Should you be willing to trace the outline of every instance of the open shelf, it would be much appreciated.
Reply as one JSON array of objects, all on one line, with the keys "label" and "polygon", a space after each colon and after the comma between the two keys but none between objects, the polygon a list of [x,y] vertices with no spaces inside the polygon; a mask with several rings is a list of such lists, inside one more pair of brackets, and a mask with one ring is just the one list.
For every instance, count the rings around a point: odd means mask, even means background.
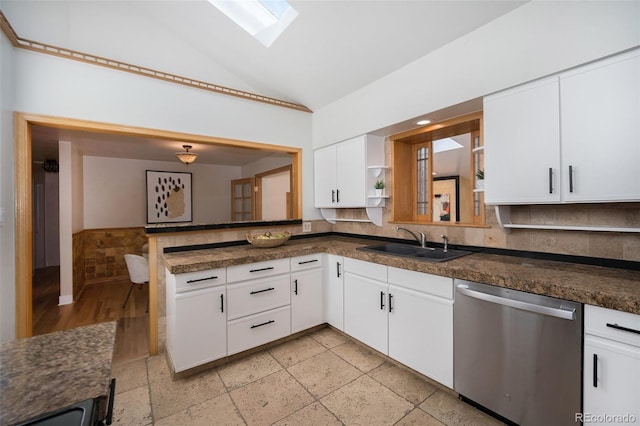
[{"label": "open shelf", "polygon": [[608,226],[586,225],[559,225],[537,224],[520,224],[512,223],[511,218],[511,206],[505,205],[495,205],[496,218],[500,227],[505,233],[510,233],[511,229],[528,229],[551,230],[581,231],[594,232],[610,232],[633,233],[640,233],[640,228],[632,227],[616,227]]}]

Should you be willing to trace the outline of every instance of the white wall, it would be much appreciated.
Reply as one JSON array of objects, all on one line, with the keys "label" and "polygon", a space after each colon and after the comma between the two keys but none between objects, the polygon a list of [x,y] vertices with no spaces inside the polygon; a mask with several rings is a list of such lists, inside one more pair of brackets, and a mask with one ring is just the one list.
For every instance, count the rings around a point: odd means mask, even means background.
[{"label": "white wall", "polygon": [[[15,271],[13,165],[13,111],[17,111],[204,135],[310,149],[311,145],[311,114],[213,93],[43,54],[13,48],[2,34],[0,38],[2,45],[0,50],[2,90],[0,96],[2,103],[0,175],[0,188],[5,215],[0,237],[2,242],[0,297],[0,315],[1,339],[6,342],[15,339]],[[303,165],[303,193],[308,195],[309,200],[313,200],[312,161],[310,156]],[[305,216],[316,214],[312,204],[305,203]],[[216,82],[215,76],[210,76],[209,80]]]},{"label": "white wall", "polygon": [[14,49],[0,30],[0,85],[0,343],[15,340],[15,261],[14,228],[15,224],[14,205],[14,194],[13,163],[14,151],[13,112],[15,108],[15,88]]},{"label": "white wall", "polygon": [[280,220],[287,217],[287,199],[286,195],[290,190],[290,175],[289,171],[285,171],[279,173],[267,175],[262,178],[262,220]]},{"label": "white wall", "polygon": [[192,177],[193,223],[230,222],[230,180],[240,178],[241,167],[200,164],[196,163],[186,166],[176,161],[168,162],[84,156],[84,229],[94,229],[116,227],[137,227],[146,225],[146,170],[190,172]]},{"label": "white wall", "polygon": [[258,174],[286,166],[291,165],[291,157],[284,158],[280,156],[270,156],[247,164],[242,167],[242,178],[252,177]]},{"label": "white wall", "polygon": [[313,146],[317,148],[451,106],[640,45],[640,1],[536,1],[530,2],[430,54],[313,113]]},{"label": "white wall", "polygon": [[44,173],[45,183],[44,189],[45,201],[44,209],[45,217],[45,262],[46,266],[54,266],[60,264],[60,251],[59,236],[60,224],[59,219],[60,215],[59,206],[59,195],[60,189],[59,184],[58,173]]},{"label": "white wall", "polygon": [[60,290],[59,305],[69,304],[73,302],[73,243],[72,239],[73,219],[73,194],[71,190],[73,184],[72,167],[72,146],[71,142],[63,141],[58,141],[59,165],[59,170],[58,177],[60,190],[59,193],[59,236],[60,258]]},{"label": "white wall", "polygon": [[73,202],[72,207],[72,233],[76,233],[82,231],[84,228],[84,196],[83,192],[84,188],[84,178],[83,155],[75,144],[71,146],[71,163],[72,183],[71,190]]}]

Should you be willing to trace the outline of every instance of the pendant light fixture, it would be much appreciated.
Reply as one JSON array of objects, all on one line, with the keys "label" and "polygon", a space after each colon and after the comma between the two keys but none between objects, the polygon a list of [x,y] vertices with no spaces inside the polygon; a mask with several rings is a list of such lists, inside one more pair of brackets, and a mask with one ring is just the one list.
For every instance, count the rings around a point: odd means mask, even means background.
[{"label": "pendant light fixture", "polygon": [[185,151],[180,151],[175,154],[181,162],[187,165],[188,165],[194,162],[198,156],[198,154],[190,151],[192,147],[191,145],[185,145],[181,146],[183,147]]}]

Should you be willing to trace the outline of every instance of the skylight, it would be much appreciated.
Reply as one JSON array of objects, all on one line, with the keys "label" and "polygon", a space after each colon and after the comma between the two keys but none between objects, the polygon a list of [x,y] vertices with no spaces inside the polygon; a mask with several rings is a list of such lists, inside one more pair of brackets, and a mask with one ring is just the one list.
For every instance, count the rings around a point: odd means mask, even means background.
[{"label": "skylight", "polygon": [[463,148],[463,145],[451,138],[446,138],[433,141],[433,152],[435,153],[447,151],[456,149]]},{"label": "skylight", "polygon": [[207,0],[214,6],[264,45],[268,47],[279,37],[293,20],[298,16],[298,12],[290,6],[286,0]]}]

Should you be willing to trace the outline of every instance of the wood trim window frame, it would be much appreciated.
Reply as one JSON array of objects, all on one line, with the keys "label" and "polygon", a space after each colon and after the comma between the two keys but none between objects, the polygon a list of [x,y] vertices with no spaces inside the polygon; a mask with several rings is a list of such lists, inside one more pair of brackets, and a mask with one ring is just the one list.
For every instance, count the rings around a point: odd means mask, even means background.
[{"label": "wood trim window frame", "polygon": [[[418,147],[424,146],[429,148],[428,168],[429,172],[433,170],[433,159],[432,140],[464,133],[471,133],[480,137],[480,144],[483,145],[482,136],[482,112],[480,111],[436,123],[430,125],[391,136],[392,156],[393,189],[394,199],[391,212],[391,223],[409,223],[444,226],[487,227],[485,223],[485,209],[483,195],[480,195],[480,215],[472,217],[472,221],[463,223],[437,222],[432,221],[432,208],[430,204],[426,215],[418,215],[417,208],[417,155]],[[473,187],[470,192],[463,201],[473,207],[474,198]],[[428,193],[433,195],[433,179],[429,177],[428,188]],[[470,163],[470,170],[472,170],[471,183],[473,183],[474,166]],[[473,145],[468,148],[473,151]],[[473,154],[470,162],[473,163]]]}]

